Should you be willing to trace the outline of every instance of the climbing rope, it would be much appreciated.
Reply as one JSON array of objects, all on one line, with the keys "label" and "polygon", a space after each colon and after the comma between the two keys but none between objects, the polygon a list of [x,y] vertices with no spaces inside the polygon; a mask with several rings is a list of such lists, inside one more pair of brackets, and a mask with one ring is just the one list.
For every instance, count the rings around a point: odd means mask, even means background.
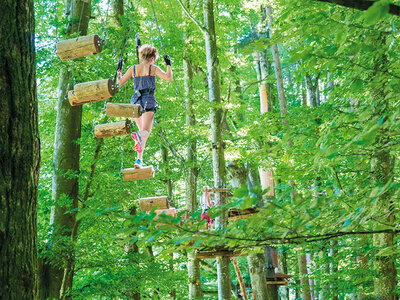
[{"label": "climbing rope", "polygon": [[107,8],[106,13],[106,17],[103,22],[103,28],[104,26],[103,35],[101,42],[104,45],[106,43],[107,27],[108,19],[108,15],[110,3],[110,0],[108,0]]},{"label": "climbing rope", "polygon": [[123,172],[124,166],[123,168],[124,162],[124,158],[123,156],[124,152],[124,148],[125,147],[121,146],[121,163],[120,176]]},{"label": "climbing rope", "polygon": [[[155,20],[158,31],[158,35],[160,40],[161,45],[160,52],[163,51],[163,54],[166,55],[166,49],[165,49],[162,35],[159,23],[157,17],[153,2],[153,0],[150,0],[151,5],[153,13],[153,19]],[[173,81],[175,85],[175,90],[176,96],[178,96],[181,98],[183,98],[182,94],[180,92],[179,87],[175,79],[175,77],[173,77]],[[183,108],[185,109],[185,103],[186,102],[182,101]]]}]

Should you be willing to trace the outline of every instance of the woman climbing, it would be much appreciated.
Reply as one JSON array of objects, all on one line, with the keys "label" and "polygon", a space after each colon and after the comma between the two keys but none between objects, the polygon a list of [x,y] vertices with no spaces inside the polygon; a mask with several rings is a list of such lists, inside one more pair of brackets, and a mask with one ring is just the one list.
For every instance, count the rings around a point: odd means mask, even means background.
[{"label": "woman climbing", "polygon": [[204,186],[202,189],[202,195],[200,199],[200,205],[202,209],[201,220],[202,222],[205,218],[207,221],[207,227],[210,231],[213,227],[214,220],[211,220],[210,216],[208,215],[207,210],[213,206],[210,199],[213,195],[214,194],[210,193],[210,189],[208,186]]},{"label": "woman climbing", "polygon": [[132,66],[127,71],[124,76],[118,75],[119,86],[123,86],[132,76],[134,79],[134,89],[135,91],[130,101],[133,104],[140,104],[142,113],[139,117],[134,119],[139,130],[130,134],[135,141],[135,149],[138,154],[137,160],[134,166],[136,168],[141,168],[143,163],[143,152],[145,148],[146,142],[149,137],[152,128],[154,115],[157,104],[154,94],[156,89],[156,82],[155,77],[157,76],[169,82],[172,81],[172,77],[171,62],[169,56],[165,55],[164,60],[167,66],[167,72],[165,72],[155,65],[154,64],[158,57],[158,52],[155,47],[145,44],[140,47],[139,50],[140,64]]}]

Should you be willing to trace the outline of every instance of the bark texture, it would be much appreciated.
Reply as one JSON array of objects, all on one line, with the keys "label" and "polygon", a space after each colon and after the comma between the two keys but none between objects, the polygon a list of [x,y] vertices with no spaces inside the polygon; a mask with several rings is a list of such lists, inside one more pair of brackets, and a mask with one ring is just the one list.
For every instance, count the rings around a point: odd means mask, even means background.
[{"label": "bark texture", "polygon": [[[78,142],[81,135],[82,106],[71,107],[66,95],[68,83],[71,75],[69,71],[63,68],[60,71],[59,83],[57,90],[58,97],[55,142],[53,165],[54,172],[53,179],[52,195],[55,205],[52,209],[51,221],[53,226],[53,233],[50,247],[53,252],[53,257],[57,259],[47,263],[46,268],[48,272],[45,280],[41,281],[41,298],[58,298],[62,295],[67,297],[72,287],[74,268],[74,247],[72,237],[73,230],[75,225],[75,213],[66,213],[71,210],[78,207],[78,200],[79,186],[78,181],[79,169],[80,147]],[[91,3],[73,0],[66,0],[66,13],[69,19],[67,30],[67,34],[77,34],[78,28],[81,35],[87,35],[88,24],[91,10]],[[59,294],[63,285],[63,295]],[[82,20],[79,19],[82,11]]]},{"label": "bark texture", "polygon": [[[222,133],[221,123],[223,112],[219,105],[221,101],[220,94],[219,62],[218,58],[216,40],[214,16],[214,7],[213,0],[204,0],[203,5],[204,25],[205,29],[204,31],[208,76],[209,98],[211,105],[210,112],[212,136],[212,152],[213,164],[214,186],[217,188],[224,188],[226,183],[226,176],[224,150],[224,143]],[[217,260],[218,290],[218,297],[220,300],[225,299],[231,299],[230,288],[230,278],[229,265],[230,261],[229,257],[219,257]],[[228,216],[226,211],[216,218],[216,227],[221,229],[225,227],[228,221]],[[225,205],[225,193],[216,193],[215,201],[217,205]]]},{"label": "bark texture", "polygon": [[[197,210],[197,197],[196,193],[197,185],[197,156],[196,152],[197,144],[196,139],[192,135],[194,132],[194,127],[196,123],[196,119],[193,107],[194,103],[193,94],[193,69],[189,58],[189,54],[185,52],[183,61],[184,77],[185,98],[186,106],[186,124],[191,134],[188,139],[186,147],[187,157],[187,164],[188,166],[186,176],[186,209],[191,213]],[[189,299],[202,299],[202,294],[200,278],[200,268],[199,261],[196,257],[194,251],[188,252],[188,261],[187,265],[188,269]],[[186,30],[186,38],[188,35],[188,30]]]},{"label": "bark texture", "polygon": [[311,296],[310,289],[309,281],[307,275],[308,274],[307,269],[307,259],[305,254],[299,252],[298,261],[299,266],[300,280],[302,288],[302,299],[307,300],[311,300]]},{"label": "bark texture", "polygon": [[2,109],[0,115],[0,131],[2,139],[0,146],[0,253],[0,299],[37,299],[37,237],[36,233],[37,199],[37,190],[40,156],[37,111],[35,54],[34,49],[34,9],[32,0],[24,1],[7,1],[2,1],[0,17],[0,35],[1,39],[0,48],[0,88]]},{"label": "bark texture", "polygon": [[253,254],[249,255],[247,259],[248,263],[250,276],[251,280],[253,299],[258,300],[273,299],[272,295],[269,292],[266,282],[266,275],[264,265],[265,267],[265,258],[263,253]]}]

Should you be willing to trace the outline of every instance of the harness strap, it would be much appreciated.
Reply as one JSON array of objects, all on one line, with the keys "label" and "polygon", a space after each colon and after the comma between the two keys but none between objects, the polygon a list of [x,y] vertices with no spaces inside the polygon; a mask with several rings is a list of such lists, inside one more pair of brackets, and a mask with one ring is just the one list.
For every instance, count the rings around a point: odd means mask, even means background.
[{"label": "harness strap", "polygon": [[134,78],[136,74],[135,71],[135,64],[133,67],[133,72]]},{"label": "harness strap", "polygon": [[151,76],[151,63],[149,66],[149,76]]}]

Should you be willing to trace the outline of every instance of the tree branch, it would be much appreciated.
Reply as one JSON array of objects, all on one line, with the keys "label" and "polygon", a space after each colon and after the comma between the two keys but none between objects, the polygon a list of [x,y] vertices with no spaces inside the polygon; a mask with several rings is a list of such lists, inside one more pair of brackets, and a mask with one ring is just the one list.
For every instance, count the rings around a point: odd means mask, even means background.
[{"label": "tree branch", "polygon": [[207,30],[207,29],[196,20],[192,15],[187,8],[182,2],[182,0],[177,0],[181,6],[185,13],[199,28],[203,34],[208,31]]},{"label": "tree branch", "polygon": [[[317,0],[315,1],[331,3],[342,6],[356,9],[364,11],[371,7],[376,1],[366,0]],[[389,4],[389,14],[400,16],[400,6],[393,4]]]}]

